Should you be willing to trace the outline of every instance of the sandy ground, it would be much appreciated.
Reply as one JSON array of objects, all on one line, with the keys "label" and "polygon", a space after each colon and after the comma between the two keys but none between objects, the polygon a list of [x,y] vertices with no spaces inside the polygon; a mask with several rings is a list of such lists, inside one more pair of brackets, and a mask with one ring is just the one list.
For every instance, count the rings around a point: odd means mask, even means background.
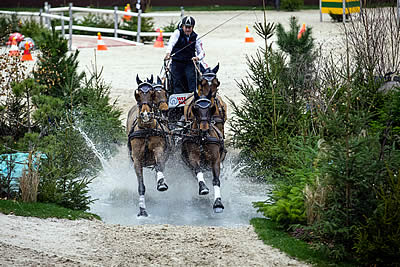
[{"label": "sandy ground", "polygon": [[[301,266],[305,265],[260,242],[251,226],[235,228],[203,227],[160,225],[147,225],[126,227],[85,220],[73,221],[50,219],[49,220],[0,215],[0,266],[160,266]],[[221,82],[220,91],[221,95],[229,98],[239,103],[242,99],[236,83],[247,76],[246,54],[254,55],[258,46],[263,46],[263,41],[255,33],[251,26],[256,22],[262,20],[262,12],[247,11],[230,22],[207,35],[203,40],[206,53],[206,61],[212,68],[219,62],[221,66],[217,76]],[[155,48],[151,45],[133,47],[110,47],[108,51],[97,52],[96,59],[98,68],[103,68],[104,81],[111,85],[111,96],[124,113],[121,118],[125,118],[130,107],[134,104],[133,91],[136,86],[135,77],[137,73],[142,78],[160,74],[165,49]],[[324,15],[325,22],[320,23],[318,10],[291,13],[285,12],[268,12],[268,21],[279,22],[287,26],[289,17],[293,15],[297,16],[300,22],[313,27],[313,35],[323,48],[338,46],[337,39],[339,35],[339,24],[330,22],[328,16]],[[217,25],[241,12],[193,12],[188,14],[193,15],[197,21],[195,29],[201,36]],[[91,70],[95,60],[95,50],[81,48],[79,58],[81,70]],[[256,42],[252,44],[244,43],[245,25],[249,25]],[[167,25],[171,20],[177,21],[178,18],[155,19],[155,27]]]},{"label": "sandy ground", "polygon": [[238,228],[204,227],[160,225],[145,225],[130,227],[115,225],[106,225],[102,222],[82,220],[76,221],[17,217],[12,215],[8,216],[0,214],[0,256],[0,266],[307,266],[292,259],[277,250],[264,245],[256,236],[251,226]]}]

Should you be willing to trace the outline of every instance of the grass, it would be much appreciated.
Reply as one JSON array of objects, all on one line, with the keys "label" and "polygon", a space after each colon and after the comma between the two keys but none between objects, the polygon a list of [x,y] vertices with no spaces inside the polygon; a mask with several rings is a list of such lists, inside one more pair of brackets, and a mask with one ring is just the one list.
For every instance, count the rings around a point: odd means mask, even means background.
[{"label": "grass", "polygon": [[311,263],[316,266],[355,266],[349,263],[338,263],[334,262],[328,258],[328,255],[312,249],[310,245],[305,242],[292,237],[289,234],[278,229],[275,223],[267,219],[263,218],[253,218],[250,222],[254,227],[256,232],[261,240],[266,244],[279,249],[284,252],[290,256],[298,259],[305,262]]},{"label": "grass", "polygon": [[12,200],[0,200],[0,213],[9,214],[13,214],[19,216],[31,217],[46,218],[54,218],[74,220],[79,219],[87,219],[91,220],[95,219],[102,220],[98,215],[82,211],[73,210],[62,207],[54,204],[44,203],[27,203],[19,202]]}]

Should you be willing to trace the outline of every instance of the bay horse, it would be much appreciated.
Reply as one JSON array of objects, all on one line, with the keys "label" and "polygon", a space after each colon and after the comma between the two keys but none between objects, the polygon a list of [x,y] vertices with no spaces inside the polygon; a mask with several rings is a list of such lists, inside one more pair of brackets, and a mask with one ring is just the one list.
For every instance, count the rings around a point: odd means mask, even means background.
[{"label": "bay horse", "polygon": [[[212,121],[215,126],[220,130],[225,139],[224,129],[224,125],[227,120],[227,104],[223,101],[222,97],[217,94],[220,83],[216,76],[219,69],[219,64],[213,69],[208,68],[204,68],[202,64],[200,64],[200,76],[202,79],[198,84],[198,95],[207,95],[212,90],[212,95],[211,100],[213,105],[215,103],[216,108],[215,112],[212,116]],[[186,100],[187,103],[193,103],[193,97],[191,97]],[[190,104],[185,109],[192,105]]]},{"label": "bay horse", "polygon": [[138,183],[139,203],[139,212],[138,216],[148,216],[145,203],[145,187],[143,177],[143,167],[154,167],[156,171],[157,187],[157,191],[166,191],[168,187],[163,173],[168,154],[169,145],[168,144],[168,129],[161,123],[157,119],[154,115],[154,104],[155,92],[153,88],[153,77],[146,82],[140,81],[138,74],[136,78],[138,87],[135,91],[135,97],[137,104],[131,108],[128,114],[127,123],[128,145],[130,157],[133,161]]},{"label": "bay horse", "polygon": [[[211,122],[212,117],[216,110],[216,105],[212,101],[212,92],[210,89],[207,95],[199,95],[196,89],[194,93],[192,104],[187,103],[188,108],[185,109],[185,117],[193,123],[188,135],[185,136],[182,141],[182,158],[193,171],[197,179],[199,186],[199,194],[204,195],[208,194],[209,190],[205,183],[203,172],[204,169],[211,169],[213,174],[214,201],[213,206],[214,212],[218,213],[223,212],[224,207],[222,203],[220,189],[220,171],[221,157],[224,152],[224,143],[221,131],[215,126]],[[208,84],[207,79],[203,76],[200,83],[201,89]],[[200,90],[202,93],[206,90]]]},{"label": "bay horse", "polygon": [[154,103],[154,108],[157,113],[156,115],[160,117],[163,121],[167,120],[168,114],[168,99],[169,95],[163,84],[163,83],[159,76],[157,76],[157,82],[153,84],[154,94],[154,98],[153,105]]}]

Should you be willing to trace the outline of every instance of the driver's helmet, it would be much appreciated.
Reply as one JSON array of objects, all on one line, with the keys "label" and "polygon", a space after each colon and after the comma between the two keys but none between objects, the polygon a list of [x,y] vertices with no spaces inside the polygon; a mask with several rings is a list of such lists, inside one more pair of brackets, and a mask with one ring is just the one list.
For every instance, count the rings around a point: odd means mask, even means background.
[{"label": "driver's helmet", "polygon": [[193,17],[189,16],[185,16],[182,20],[181,22],[181,26],[190,26],[194,27],[195,25],[195,21]]}]

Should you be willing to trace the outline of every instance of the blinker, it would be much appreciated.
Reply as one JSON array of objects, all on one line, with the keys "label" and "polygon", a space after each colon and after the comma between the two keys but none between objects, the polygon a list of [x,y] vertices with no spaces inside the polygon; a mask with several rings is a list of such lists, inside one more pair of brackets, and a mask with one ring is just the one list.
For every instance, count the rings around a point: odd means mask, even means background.
[{"label": "blinker", "polygon": [[212,73],[204,73],[202,76],[202,78],[206,80],[210,86],[211,84],[213,79],[216,78],[216,74],[215,74],[211,72]]},{"label": "blinker", "polygon": [[153,87],[150,83],[146,82],[141,83],[138,87],[138,90],[142,91],[143,93],[147,93],[153,89]]},{"label": "blinker", "polygon": [[196,105],[201,108],[209,108],[211,104],[211,101],[208,99],[200,99],[196,101],[195,105]]},{"label": "blinker", "polygon": [[162,85],[158,84],[157,84],[153,86],[153,89],[156,91],[162,91],[163,87]]}]

